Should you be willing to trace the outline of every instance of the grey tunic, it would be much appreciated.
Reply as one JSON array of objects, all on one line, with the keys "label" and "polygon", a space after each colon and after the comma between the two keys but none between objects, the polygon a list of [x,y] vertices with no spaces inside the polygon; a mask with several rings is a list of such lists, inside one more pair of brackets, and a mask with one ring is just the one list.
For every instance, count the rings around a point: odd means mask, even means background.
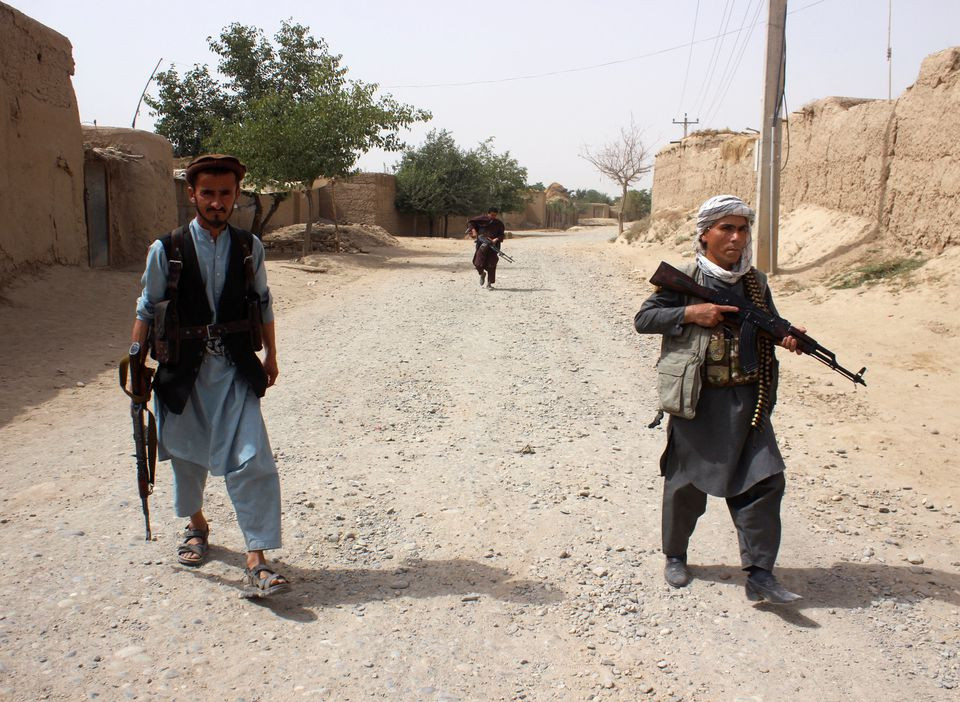
[{"label": "grey tunic", "polygon": [[[682,477],[707,494],[719,497],[729,497],[741,494],[760,481],[785,470],[771,421],[765,421],[761,431],[753,430],[750,425],[756,402],[758,389],[756,384],[727,387],[714,387],[704,383],[693,420],[670,416],[667,427],[667,444],[661,459],[661,472],[666,478]],[[650,296],[635,317],[635,327],[638,332],[671,335],[680,334],[683,328],[683,308],[687,304],[682,295],[662,289]],[[712,289],[726,289],[746,298],[742,282],[731,285],[705,275],[703,285]],[[769,290],[766,296],[770,311],[776,313]],[[776,384],[776,362],[774,368],[774,388]]]}]

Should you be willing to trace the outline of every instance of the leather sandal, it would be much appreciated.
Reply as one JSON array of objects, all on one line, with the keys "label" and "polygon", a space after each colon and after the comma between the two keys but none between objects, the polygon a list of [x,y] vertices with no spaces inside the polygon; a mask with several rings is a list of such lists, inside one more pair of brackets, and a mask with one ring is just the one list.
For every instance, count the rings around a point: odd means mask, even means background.
[{"label": "leather sandal", "polygon": [[[184,540],[177,548],[177,559],[180,564],[190,567],[199,567],[204,561],[209,551],[208,536],[209,538],[209,527],[204,530],[190,528],[189,523],[183,532]],[[193,539],[200,539],[201,543],[195,544],[187,543]],[[195,554],[195,558],[188,557],[188,554]]]},{"label": "leather sandal", "polygon": [[[291,586],[284,576],[272,570],[269,566],[263,564],[250,568],[244,568],[244,587],[241,598],[262,598],[290,591]],[[267,577],[260,577],[260,573],[268,573]]]}]

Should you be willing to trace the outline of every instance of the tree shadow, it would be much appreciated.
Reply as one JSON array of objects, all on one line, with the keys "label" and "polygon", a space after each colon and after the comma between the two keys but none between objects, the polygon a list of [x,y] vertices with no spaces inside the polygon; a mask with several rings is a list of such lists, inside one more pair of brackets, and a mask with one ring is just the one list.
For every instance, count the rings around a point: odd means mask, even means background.
[{"label": "tree shadow", "polygon": [[[924,599],[936,599],[955,607],[960,606],[960,573],[952,573],[914,566],[895,566],[879,563],[838,562],[829,567],[819,568],[776,568],[776,575],[788,589],[798,592],[805,598],[789,606],[776,606],[760,602],[755,608],[776,614],[789,623],[806,628],[819,628],[819,623],[802,614],[802,610],[811,608],[868,609],[877,601],[889,600],[897,604],[913,604]],[[737,567],[715,564],[703,566],[690,565],[694,578],[742,588],[745,574]]]},{"label": "tree shadow", "polygon": [[[487,597],[503,601],[530,604],[547,604],[561,601],[565,594],[557,589],[547,590],[542,582],[515,578],[508,570],[465,559],[432,560],[410,559],[388,569],[336,567],[311,569],[284,562],[276,563],[276,569],[291,581],[293,588],[290,593],[271,598],[251,599],[252,603],[268,608],[280,617],[303,622],[317,620],[317,615],[312,609],[341,605],[350,605],[404,598],[424,599],[449,595]],[[242,570],[244,566],[244,554],[221,546],[211,545],[208,558]],[[241,578],[226,578],[200,569],[184,568],[179,570],[221,586],[235,589],[239,598],[242,589]]]}]

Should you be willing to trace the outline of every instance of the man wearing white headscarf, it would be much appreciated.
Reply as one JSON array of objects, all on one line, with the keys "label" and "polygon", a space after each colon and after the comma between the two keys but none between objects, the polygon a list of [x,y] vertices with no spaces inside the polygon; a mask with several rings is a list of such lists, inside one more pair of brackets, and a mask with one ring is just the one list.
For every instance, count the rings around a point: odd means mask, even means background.
[{"label": "man wearing white headscarf", "polygon": [[[784,464],[769,417],[776,400],[777,368],[772,341],[758,336],[759,369],[747,374],[739,365],[738,329],[723,314],[737,312],[737,307],[716,305],[660,288],[644,302],[634,321],[637,332],[663,335],[658,371],[661,407],[671,415],[667,427],[667,445],[659,463],[665,479],[662,508],[662,543],[666,558],[665,579],[673,587],[683,587],[692,580],[687,564],[687,547],[699,517],[704,513],[708,494],[725,498],[739,538],[742,569],[747,572],[746,590],[748,598],[782,604],[801,599],[778,582],[773,573],[781,537],[780,504],[785,489]],[[755,212],[736,195],[719,195],[705,201],[698,212],[694,260],[682,269],[704,287],[731,291],[776,314],[765,276],[751,266],[751,228]],[[796,351],[796,338],[788,337],[777,343],[791,351]]]}]

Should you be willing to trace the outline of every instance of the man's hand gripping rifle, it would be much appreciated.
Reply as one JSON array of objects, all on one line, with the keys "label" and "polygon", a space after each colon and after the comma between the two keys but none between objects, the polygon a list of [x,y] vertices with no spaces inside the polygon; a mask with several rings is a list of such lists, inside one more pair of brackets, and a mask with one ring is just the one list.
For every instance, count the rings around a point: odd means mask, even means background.
[{"label": "man's hand gripping rifle", "polygon": [[492,240],[485,236],[486,235],[479,234],[477,238],[482,245],[487,245],[492,250],[501,258],[504,259],[514,264],[515,260],[500,250],[500,248],[495,245]]},{"label": "man's hand gripping rifle", "polygon": [[738,307],[739,312],[728,314],[740,324],[739,348],[741,365],[744,371],[749,373],[757,367],[756,338],[758,331],[767,335],[778,343],[788,335],[797,339],[797,349],[813,357],[855,383],[866,386],[863,376],[865,367],[854,373],[838,364],[834,353],[819,344],[816,340],[792,326],[789,321],[760,309],[747,299],[729,292],[712,290],[698,284],[695,280],[665,262],[661,262],[650,282],[659,287],[690,296],[699,298],[715,304]]},{"label": "man's hand gripping rifle", "polygon": [[[147,368],[145,364],[146,351],[137,341],[130,346],[128,355],[121,360],[119,372],[121,387],[131,400],[131,412],[137,469],[137,482],[145,523],[145,539],[149,542],[152,538],[149,516],[148,498],[152,494],[155,478],[157,451],[157,432],[155,418],[149,408],[153,369]],[[127,377],[129,369],[130,387],[127,389]]]}]

